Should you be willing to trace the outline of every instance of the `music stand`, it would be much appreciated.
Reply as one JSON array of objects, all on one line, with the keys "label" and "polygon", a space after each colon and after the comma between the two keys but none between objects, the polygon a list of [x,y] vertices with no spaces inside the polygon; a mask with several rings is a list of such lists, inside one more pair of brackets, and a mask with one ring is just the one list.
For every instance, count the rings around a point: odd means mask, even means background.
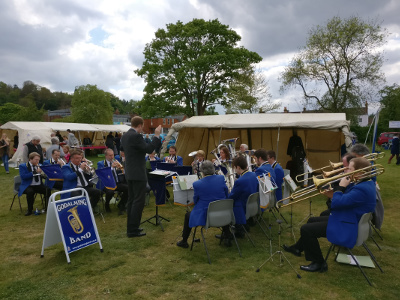
[{"label": "music stand", "polygon": [[278,224],[278,250],[269,257],[265,262],[260,265],[256,271],[257,272],[259,272],[262,267],[270,260],[272,260],[272,259],[275,254],[279,254],[280,260],[280,266],[282,266],[282,257],[283,257],[297,275],[297,278],[301,279],[301,275],[295,270],[293,266],[290,262],[286,257],[282,250],[280,250],[281,248],[281,242],[280,238],[281,234],[281,224],[283,221],[279,219],[275,220]]},{"label": "music stand", "polygon": [[[159,215],[158,210],[158,206],[160,205],[164,205],[165,203],[165,176],[169,176],[170,174],[159,172],[153,171],[155,172],[150,172],[148,175],[148,181],[151,188],[155,196],[156,200],[156,211],[155,215],[141,222],[141,224],[148,222],[156,226],[158,225],[160,226],[162,231],[164,231],[161,221],[164,220],[168,222],[170,222],[171,221]],[[151,221],[151,220],[155,219],[155,223]]]}]

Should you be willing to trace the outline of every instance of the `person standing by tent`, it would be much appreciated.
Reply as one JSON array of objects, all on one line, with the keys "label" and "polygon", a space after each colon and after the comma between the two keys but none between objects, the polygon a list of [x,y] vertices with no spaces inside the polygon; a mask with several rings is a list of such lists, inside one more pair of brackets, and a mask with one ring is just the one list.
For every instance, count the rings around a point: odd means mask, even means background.
[{"label": "person standing by tent", "polygon": [[19,139],[18,130],[15,135],[13,141],[14,139],[14,146],[13,144],[14,149],[17,149],[19,144]]},{"label": "person standing by tent", "polygon": [[67,129],[68,135],[67,145],[71,148],[75,148],[79,146],[79,142],[77,138],[75,136],[73,132],[69,129]]},{"label": "person standing by tent", "polygon": [[31,153],[35,152],[39,154],[40,158],[39,164],[43,164],[43,150],[41,144],[40,146],[40,141],[41,141],[40,137],[36,135],[34,135],[31,140],[31,141],[27,143],[24,145],[22,158],[24,162],[28,162],[30,153]]},{"label": "person standing by tent", "polygon": [[6,173],[7,174],[9,174],[9,164],[8,166],[9,155],[10,141],[6,133],[3,133],[0,142],[0,148],[2,152],[2,159]]},{"label": "person standing by tent", "polygon": [[393,157],[396,156],[396,164],[399,164],[399,135],[400,134],[396,133],[393,138],[392,141],[391,151],[391,155],[388,161],[388,164],[390,164]]},{"label": "person standing by tent", "polygon": [[155,135],[151,143],[147,144],[144,140],[142,135],[144,123],[143,118],[136,116],[131,119],[131,128],[122,137],[121,142],[126,160],[125,176],[128,183],[127,223],[127,237],[140,237],[146,235],[139,226],[140,226],[142,214],[145,202],[147,177],[146,170],[146,162],[145,157],[146,153],[152,153],[156,148],[161,146],[160,134],[161,132],[161,124],[155,130]]},{"label": "person standing by tent", "polygon": [[114,153],[115,155],[115,148],[114,137],[112,132],[109,132],[109,133],[106,138],[105,144],[107,148],[112,150]]}]

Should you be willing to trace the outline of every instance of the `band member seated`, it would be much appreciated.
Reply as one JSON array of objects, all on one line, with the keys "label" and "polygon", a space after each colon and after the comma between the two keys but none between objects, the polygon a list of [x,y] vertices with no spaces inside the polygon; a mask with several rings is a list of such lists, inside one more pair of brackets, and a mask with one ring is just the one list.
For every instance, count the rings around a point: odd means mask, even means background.
[{"label": "band member seated", "polygon": [[[328,267],[324,260],[318,241],[319,237],[327,237],[330,242],[336,245],[349,248],[353,248],[356,242],[358,233],[358,223],[364,213],[374,212],[376,202],[376,195],[375,184],[370,178],[362,179],[362,172],[357,173],[353,173],[351,177],[343,177],[340,181],[339,185],[332,190],[324,192],[328,197],[332,198],[331,208],[331,212],[330,216],[314,217],[309,218],[307,224],[303,225],[300,230],[301,236],[297,243],[291,246],[282,245],[285,250],[299,257],[304,250],[306,260],[311,262],[311,264],[302,266],[299,268],[305,271],[314,272],[318,271],[323,272],[327,271]],[[360,169],[371,166],[369,162],[366,158],[352,158],[349,164],[349,172],[353,172]]]},{"label": "band member seated", "polygon": [[163,162],[172,163],[176,163],[177,166],[182,166],[183,164],[183,159],[181,156],[177,156],[176,153],[177,151],[175,146],[171,146],[169,149],[169,156],[165,157],[163,160]]},{"label": "band member seated", "polygon": [[261,176],[264,174],[270,174],[271,177],[276,184],[276,176],[274,170],[268,162],[267,153],[268,152],[264,149],[260,149],[256,151],[255,151],[254,155],[256,158],[256,162],[258,166],[258,167],[255,171],[256,176]]},{"label": "band member seated", "polygon": [[35,194],[40,194],[44,195],[46,199],[46,203],[48,203],[48,199],[51,192],[50,189],[43,185],[40,174],[42,171],[39,166],[39,162],[41,157],[37,152],[33,152],[29,154],[29,161],[25,164],[21,164],[19,167],[19,171],[21,179],[21,184],[19,190],[18,197],[22,196],[22,194],[26,194],[27,200],[28,209],[25,216],[31,215],[33,211],[34,197]]},{"label": "band member seated", "polygon": [[[83,151],[79,149],[75,149],[71,151],[70,158],[70,162],[62,167],[61,169],[63,176],[64,181],[63,186],[63,190],[78,188],[84,188],[88,193],[90,200],[92,208],[96,207],[101,195],[101,191],[93,187],[93,185],[90,181],[92,175],[88,173],[90,172],[90,168],[86,162],[83,158]],[[75,196],[80,194],[80,192],[73,192],[70,197]],[[68,194],[64,194],[62,198],[69,197]]]},{"label": "band member seated", "polygon": [[[60,165],[60,168],[67,163],[61,159],[60,156],[60,151],[57,149],[53,149],[51,154],[51,158],[49,160],[45,160],[43,164],[44,165],[56,164]],[[57,181],[49,180],[47,177],[46,179],[46,186],[50,188],[51,189],[55,189],[59,191],[61,191],[63,187],[63,181]]]},{"label": "band member seated", "polygon": [[[258,188],[259,186],[257,176],[255,173],[248,171],[248,167],[246,158],[242,156],[238,156],[233,160],[232,165],[234,170],[240,177],[236,180],[232,190],[228,196],[228,199],[234,199],[234,209],[233,207],[235,218],[235,235],[239,237],[243,237],[244,235],[243,225],[247,224],[246,223],[246,204],[249,196],[254,193],[258,192]],[[224,228],[223,234],[229,234],[229,228]]]},{"label": "band member seated", "polygon": [[248,145],[246,144],[241,144],[239,148],[240,152],[239,150],[239,154],[246,154],[246,152],[248,149]]},{"label": "band member seated", "polygon": [[182,240],[177,243],[177,246],[184,248],[188,248],[189,246],[187,241],[192,227],[205,226],[206,222],[208,206],[210,202],[222,199],[227,199],[228,193],[228,189],[226,185],[224,176],[220,175],[215,175],[215,169],[213,163],[207,160],[201,164],[200,170],[204,176],[201,180],[196,181],[193,183],[194,195],[194,207],[192,211],[186,213],[182,235]]},{"label": "band member seated", "polygon": [[121,215],[125,212],[128,195],[128,186],[125,181],[123,177],[124,174],[122,165],[114,159],[114,151],[110,148],[105,150],[105,161],[98,161],[98,169],[104,168],[106,167],[110,167],[115,181],[117,186],[115,190],[111,190],[104,187],[103,192],[105,192],[106,197],[105,208],[107,212],[111,212],[110,206],[110,202],[113,196],[115,191],[121,192],[121,199],[119,203],[118,202],[119,214]]},{"label": "band member seated", "polygon": [[[347,153],[343,155],[342,160],[343,164],[343,168],[347,168],[344,171],[344,173],[348,172],[348,168],[350,160],[356,157],[350,154],[351,153]],[[332,199],[330,198],[328,198],[328,199],[326,202],[328,209],[322,212],[321,212],[320,216],[328,216],[330,215],[330,211]],[[336,182],[331,185],[340,185],[338,184],[340,183]]]},{"label": "band member seated", "polygon": [[276,156],[275,152],[276,151],[271,150],[267,151],[267,160],[270,165],[274,171],[275,175],[275,182],[277,186],[276,191],[275,189],[276,200],[278,201],[282,199],[282,186],[283,182],[284,174],[283,168],[281,166],[276,160]]},{"label": "band member seated", "polygon": [[219,164],[220,161],[222,163],[226,162],[230,160],[230,154],[229,149],[225,146],[221,146],[219,150],[219,162],[217,159],[213,159],[212,161],[217,167]]},{"label": "band member seated", "polygon": [[201,174],[200,169],[201,165],[204,161],[205,157],[205,152],[202,150],[198,150],[195,156],[195,158],[191,165],[192,165],[193,174],[197,174],[199,178],[200,180],[201,178]]}]

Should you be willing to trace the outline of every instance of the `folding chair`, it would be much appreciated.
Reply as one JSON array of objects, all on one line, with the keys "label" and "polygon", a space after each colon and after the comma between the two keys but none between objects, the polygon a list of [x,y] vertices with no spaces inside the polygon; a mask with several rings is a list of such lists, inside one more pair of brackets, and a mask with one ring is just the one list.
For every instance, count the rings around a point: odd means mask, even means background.
[{"label": "folding chair", "polygon": [[10,209],[11,210],[16,197],[18,197],[20,209],[20,210],[22,214],[22,208],[20,198],[18,195],[19,191],[19,188],[21,184],[21,179],[20,175],[16,175],[18,176],[14,176],[14,188],[13,186],[14,191],[14,195],[13,200],[11,204]]},{"label": "folding chair", "polygon": [[[201,233],[205,249],[208,259],[209,264],[211,264],[210,256],[207,247],[204,235],[203,229],[207,229],[211,227],[218,227],[229,226],[230,231],[233,237],[238,250],[240,257],[241,255],[240,249],[233,231],[233,226],[235,223],[235,219],[233,209],[234,199],[220,199],[222,200],[217,200],[210,203],[208,209],[207,214],[206,225],[201,227]],[[197,226],[194,231],[192,240],[191,249],[192,251],[195,238],[195,233],[196,235]]]},{"label": "folding chair", "polygon": [[[369,223],[372,218],[372,213],[365,213],[361,218],[358,224],[358,235],[357,240],[355,246],[360,246],[362,245],[368,253],[371,258],[378,267],[382,273],[384,272],[376,260],[374,256],[368,247],[366,246],[365,241],[369,238],[370,234],[370,223]],[[349,253],[354,261],[355,261],[358,267],[369,284],[369,285],[373,286],[353,254],[350,248],[344,247]],[[328,258],[331,251],[335,246],[336,245],[332,244],[331,245],[326,256],[325,261],[326,262]],[[337,246],[339,247],[335,259],[336,260],[339,254],[341,247],[342,246]]]}]

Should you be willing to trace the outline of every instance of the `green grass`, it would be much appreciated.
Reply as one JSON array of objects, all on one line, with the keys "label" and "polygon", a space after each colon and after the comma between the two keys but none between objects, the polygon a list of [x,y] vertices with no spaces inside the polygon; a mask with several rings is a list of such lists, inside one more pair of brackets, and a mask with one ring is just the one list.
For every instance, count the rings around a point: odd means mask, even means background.
[{"label": "green grass", "polygon": [[[24,217],[19,211],[18,202],[9,210],[13,195],[13,176],[19,173],[12,168],[10,175],[6,175],[3,168],[0,177],[0,184],[2,191],[2,200],[0,204],[0,230],[1,234],[0,255],[1,259],[0,278],[0,299],[188,299],[351,299],[397,299],[400,291],[400,258],[399,254],[400,238],[399,224],[400,206],[398,199],[400,166],[386,164],[388,156],[378,162],[385,166],[386,170],[378,179],[385,208],[385,218],[382,230],[383,241],[376,237],[382,252],[371,241],[367,243],[385,272],[381,274],[377,268],[365,270],[374,285],[369,285],[356,267],[336,263],[332,254],[328,260],[329,271],[322,274],[307,273],[299,270],[299,265],[307,263],[304,259],[287,254],[287,258],[303,278],[298,279],[295,273],[285,261],[281,267],[277,255],[257,273],[256,269],[269,257],[269,242],[258,227],[252,227],[250,233],[257,243],[255,248],[245,239],[238,240],[244,257],[240,258],[235,247],[228,248],[219,245],[214,235],[218,233],[217,229],[209,229],[206,236],[212,262],[209,266],[203,245],[196,243],[193,250],[178,248],[175,244],[180,238],[185,208],[168,204],[159,208],[159,214],[171,220],[163,223],[165,230],[148,223],[142,225],[147,233],[146,237],[130,239],[126,238],[126,216],[118,216],[116,207],[112,213],[105,214],[105,224],[99,215],[95,217],[104,251],[100,252],[97,244],[70,254],[71,264],[67,264],[62,244],[58,244],[45,249],[44,258],[40,258],[46,215]],[[309,203],[306,201],[293,206],[294,234],[299,237],[298,223],[308,214]],[[313,198],[312,213],[317,216],[325,207],[325,198]],[[293,244],[293,239],[290,229],[285,225],[281,235],[282,243]],[[143,219],[153,216],[155,212],[154,197],[144,210]],[[277,226],[272,217],[273,251],[277,251]],[[329,246],[326,239],[320,239],[321,247],[325,254]],[[290,220],[290,208],[282,209],[285,217]],[[24,213],[26,209],[26,199],[24,195],[21,199]],[[354,252],[360,255],[367,255],[361,247]],[[34,206],[41,207],[38,199]],[[90,157],[95,162],[101,158]]]}]

